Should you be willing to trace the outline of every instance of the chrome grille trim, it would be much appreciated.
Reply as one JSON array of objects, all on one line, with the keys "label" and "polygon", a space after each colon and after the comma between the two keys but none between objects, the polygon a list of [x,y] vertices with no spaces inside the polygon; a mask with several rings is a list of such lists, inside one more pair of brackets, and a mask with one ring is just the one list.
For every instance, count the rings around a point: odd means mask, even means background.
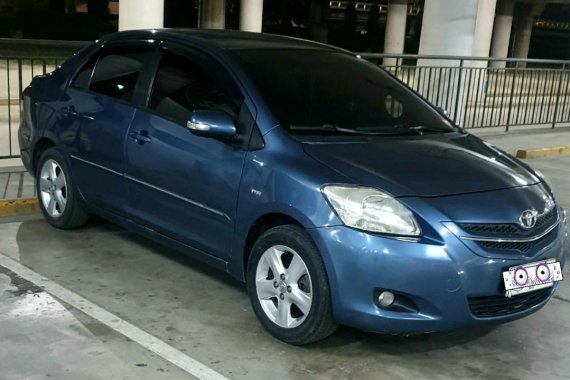
[{"label": "chrome grille trim", "polygon": [[466,233],[471,236],[510,236],[508,237],[522,236],[527,237],[536,231],[540,230],[546,225],[556,222],[558,211],[556,207],[551,207],[551,208],[536,216],[536,225],[531,229],[523,229],[519,224],[513,223],[458,223],[458,226]]},{"label": "chrome grille trim", "polygon": [[460,236],[461,239],[473,241],[491,242],[504,243],[524,243],[533,242],[539,240],[543,238],[555,229],[560,223],[560,218],[557,218],[557,221],[550,227],[546,230],[540,234],[532,237],[524,238],[490,238],[480,237]]}]

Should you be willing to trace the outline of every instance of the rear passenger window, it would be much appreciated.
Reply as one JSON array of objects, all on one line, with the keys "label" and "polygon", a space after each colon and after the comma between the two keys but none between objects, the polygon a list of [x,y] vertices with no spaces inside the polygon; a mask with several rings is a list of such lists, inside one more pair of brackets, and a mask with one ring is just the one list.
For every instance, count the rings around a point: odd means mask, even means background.
[{"label": "rear passenger window", "polygon": [[92,58],[87,61],[79,71],[73,80],[70,86],[77,88],[87,90],[89,85],[90,78],[96,61],[97,60]]},{"label": "rear passenger window", "polygon": [[142,47],[118,47],[105,50],[100,56],[95,68],[89,87],[91,91],[126,101],[131,101],[133,96],[136,84],[149,50],[148,48]]},{"label": "rear passenger window", "polygon": [[233,87],[230,83],[222,83],[211,75],[210,70],[215,72],[215,68],[205,69],[189,59],[169,52],[165,52],[158,67],[154,82],[149,104],[149,108],[169,119],[182,124],[186,123],[190,114],[197,110],[220,110],[225,112],[235,120],[240,110],[241,101],[235,90],[229,95]]}]

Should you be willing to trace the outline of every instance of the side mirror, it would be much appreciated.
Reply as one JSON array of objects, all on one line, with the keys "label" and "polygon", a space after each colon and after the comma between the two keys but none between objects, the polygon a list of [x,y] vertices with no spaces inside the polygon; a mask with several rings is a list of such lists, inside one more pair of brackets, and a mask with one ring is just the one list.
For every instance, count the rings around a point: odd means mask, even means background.
[{"label": "side mirror", "polygon": [[447,117],[449,117],[449,114],[447,110],[441,107],[437,106],[435,107],[438,112],[443,115]]},{"label": "side mirror", "polygon": [[230,138],[236,136],[237,132],[235,125],[231,117],[227,114],[221,111],[213,110],[202,110],[193,112],[187,122],[187,126],[193,134],[204,137],[223,138]]}]

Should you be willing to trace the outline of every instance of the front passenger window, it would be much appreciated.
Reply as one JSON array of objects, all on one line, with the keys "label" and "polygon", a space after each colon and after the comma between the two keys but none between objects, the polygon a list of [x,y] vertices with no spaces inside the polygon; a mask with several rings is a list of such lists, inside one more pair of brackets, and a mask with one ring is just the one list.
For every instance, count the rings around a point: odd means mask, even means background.
[{"label": "front passenger window", "polygon": [[203,68],[190,60],[186,58],[169,52],[165,52],[158,67],[149,103],[149,108],[165,117],[181,124],[185,124],[190,114],[197,110],[219,110],[225,112],[235,120],[239,112],[239,106],[232,96]]}]

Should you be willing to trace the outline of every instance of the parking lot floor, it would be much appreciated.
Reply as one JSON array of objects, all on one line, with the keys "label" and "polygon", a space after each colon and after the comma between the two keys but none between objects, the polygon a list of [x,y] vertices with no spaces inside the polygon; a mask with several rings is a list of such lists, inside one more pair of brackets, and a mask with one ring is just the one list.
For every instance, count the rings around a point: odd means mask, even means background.
[{"label": "parking lot floor", "polygon": [[[104,221],[96,219],[80,230],[64,231],[53,229],[38,216],[3,219],[0,223],[0,257],[27,268],[51,282],[88,301],[222,375],[233,379],[401,379],[424,378],[450,379],[465,378],[490,379],[569,379],[570,369],[570,287],[569,265],[565,270],[566,281],[561,283],[555,296],[545,307],[527,318],[489,329],[451,332],[407,337],[373,334],[343,326],[326,341],[303,347],[289,346],[276,340],[263,331],[252,312],[244,285],[225,274]],[[161,379],[193,378],[188,373],[75,307],[41,289],[42,281],[28,282],[7,269],[0,267],[0,379],[43,378],[119,379],[136,378]],[[529,161],[546,175],[563,207],[570,209],[570,155]]]}]

